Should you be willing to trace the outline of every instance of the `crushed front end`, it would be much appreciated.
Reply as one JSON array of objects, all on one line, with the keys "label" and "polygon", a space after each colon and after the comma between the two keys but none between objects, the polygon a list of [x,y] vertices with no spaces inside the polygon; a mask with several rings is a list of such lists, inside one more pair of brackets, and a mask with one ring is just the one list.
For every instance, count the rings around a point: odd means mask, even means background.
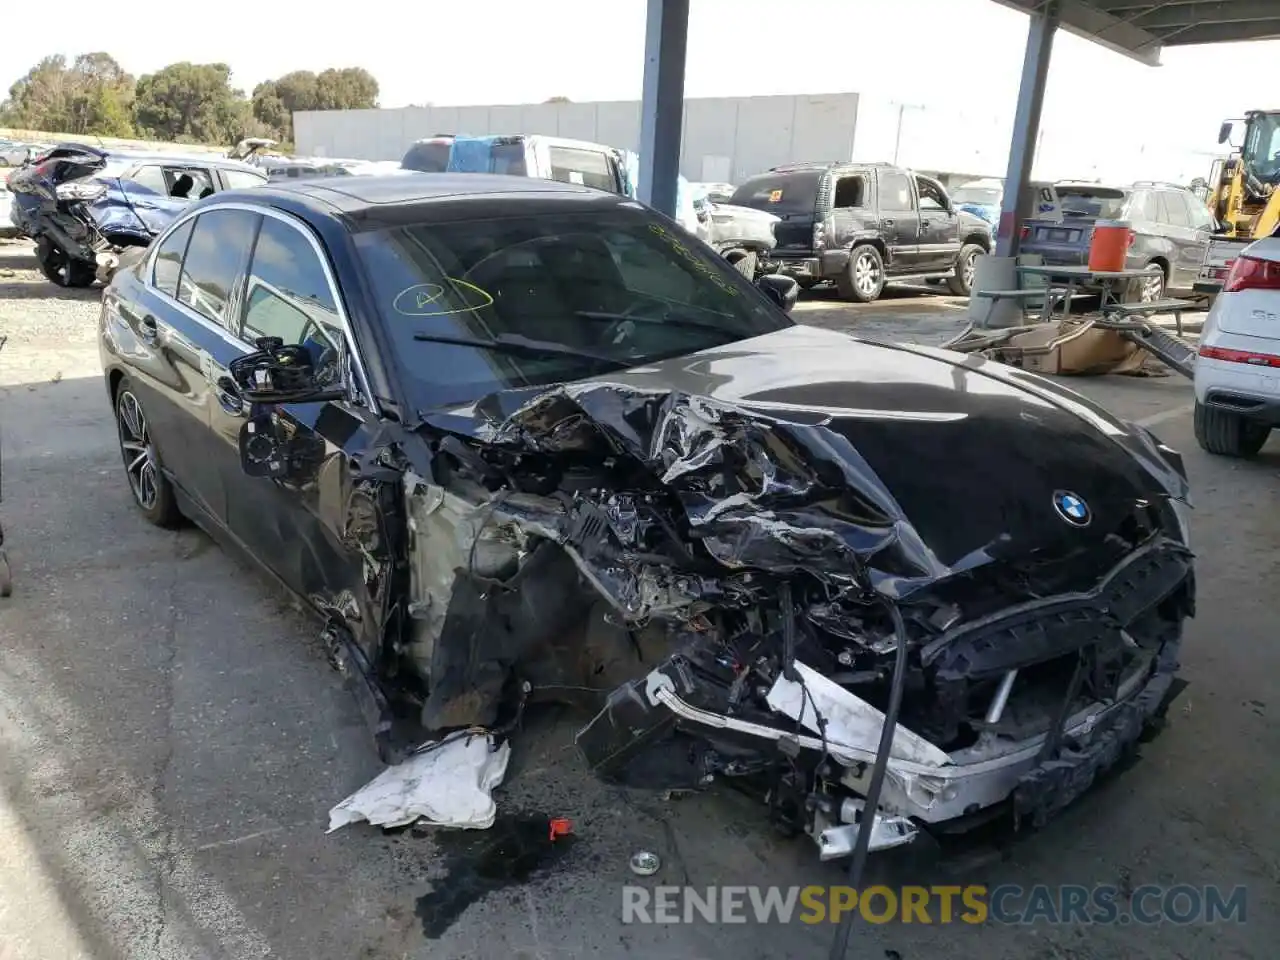
[{"label": "crushed front end", "polygon": [[[496,723],[512,696],[562,695],[596,711],[576,737],[581,754],[598,776],[639,786],[691,790],[729,777],[758,788],[775,825],[814,838],[825,860],[848,855],[865,816],[862,803],[881,732],[899,645],[907,645],[903,704],[872,829],[872,849],[907,843],[921,830],[956,831],[1003,812],[1039,824],[1128,752],[1164,702],[1175,672],[1183,620],[1194,613],[1193,561],[1180,512],[1187,491],[1179,460],[1145,433],[1104,452],[1126,472],[1107,481],[1115,493],[1087,525],[1064,513],[1063,536],[1032,545],[1000,532],[962,555],[943,558],[915,524],[899,496],[850,440],[839,414],[795,405],[730,403],[691,393],[623,383],[587,382],[523,398],[494,396],[474,408],[472,437],[439,434],[429,471],[410,473],[405,485],[410,577],[402,652],[426,682],[421,721],[430,731]],[[939,479],[937,496],[959,496]]]}]

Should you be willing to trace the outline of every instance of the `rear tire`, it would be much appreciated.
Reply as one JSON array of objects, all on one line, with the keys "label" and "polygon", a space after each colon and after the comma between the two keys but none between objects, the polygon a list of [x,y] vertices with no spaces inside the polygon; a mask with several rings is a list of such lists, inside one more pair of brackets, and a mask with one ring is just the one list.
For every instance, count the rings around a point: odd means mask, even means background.
[{"label": "rear tire", "polygon": [[170,529],[180,525],[182,518],[172,486],[165,476],[149,430],[149,423],[130,381],[126,376],[117,386],[114,403],[120,449],[126,472],[126,478],[135,503],[147,520],[155,526]]},{"label": "rear tire", "polygon": [[736,257],[731,263],[737,271],[750,281],[754,280],[758,264],[758,255],[753,251],[749,251]]},{"label": "rear tire", "polygon": [[961,249],[957,258],[953,276],[946,278],[948,287],[953,295],[966,297],[971,295],[976,273],[976,258],[986,252],[979,244],[965,244]]},{"label": "rear tire", "polygon": [[1194,430],[1197,441],[1205,451],[1216,455],[1244,459],[1255,457],[1266,442],[1271,431],[1271,427],[1226,410],[1205,406],[1196,401],[1194,412]]},{"label": "rear tire", "polygon": [[852,249],[848,266],[836,279],[837,289],[842,299],[862,303],[872,302],[879,298],[885,285],[885,276],[883,259],[878,249],[870,244],[861,244]]},{"label": "rear tire", "polygon": [[1144,303],[1155,302],[1163,298],[1167,281],[1163,267],[1159,263],[1153,262],[1144,267],[1153,275],[1149,278],[1141,278],[1130,281],[1124,299],[1128,303]]},{"label": "rear tire", "polygon": [[58,246],[46,238],[42,238],[37,244],[36,254],[39,267],[42,273],[50,282],[65,288],[82,288],[91,286],[95,280],[95,267],[71,258]]}]

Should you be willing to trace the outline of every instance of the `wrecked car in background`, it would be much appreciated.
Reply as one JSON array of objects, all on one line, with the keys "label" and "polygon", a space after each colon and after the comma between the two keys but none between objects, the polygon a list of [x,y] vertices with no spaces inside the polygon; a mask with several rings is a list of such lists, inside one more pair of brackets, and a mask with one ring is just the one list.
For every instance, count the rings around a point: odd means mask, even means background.
[{"label": "wrecked car in background", "polygon": [[[1122,422],[1057,384],[1007,367],[925,347],[876,344],[790,321],[795,281],[766,275],[753,284],[665,219],[624,196],[528,179],[472,174],[289,182],[208,198],[182,214],[136,267],[118,273],[104,294],[99,343],[127,481],[140,510],[157,525],[192,517],[215,536],[247,550],[323,618],[323,638],[370,720],[382,757],[395,764],[419,741],[474,727],[511,733],[526,702],[575,701],[588,711],[576,744],[597,775],[652,788],[701,787],[729,777],[759,791],[773,823],[812,836],[827,859],[848,854],[860,821],[873,823],[873,848],[911,841],[921,829],[961,829],[1005,809],[1038,823],[1128,752],[1171,688],[1185,619],[1194,613],[1194,567],[1184,519],[1189,489],[1180,457],[1141,426]],[[888,768],[879,810],[862,816],[869,767],[880,756]],[[891,696],[901,701],[899,726],[885,753],[876,747]]]},{"label": "wrecked car in background", "polygon": [[84,287],[110,278],[127,249],[145,246],[192,201],[220,191],[265,183],[267,176],[251,166],[222,158],[108,152],[85,144],[67,143],[53,148],[10,176],[7,185],[12,196],[11,215],[18,232],[36,241],[36,260],[47,279],[63,287]]},{"label": "wrecked car in background", "polygon": [[696,235],[732,264],[749,280],[762,273],[776,242],[774,234],[775,225],[781,221],[777,216],[748,207],[736,206],[717,199],[701,185],[695,184],[690,187],[693,197],[693,206],[697,222]]}]

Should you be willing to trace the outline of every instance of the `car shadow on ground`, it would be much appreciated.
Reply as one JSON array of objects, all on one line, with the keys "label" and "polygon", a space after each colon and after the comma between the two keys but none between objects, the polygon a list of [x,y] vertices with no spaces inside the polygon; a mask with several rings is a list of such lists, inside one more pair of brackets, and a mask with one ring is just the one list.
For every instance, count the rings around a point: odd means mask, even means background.
[{"label": "car shadow on ground", "polygon": [[102,296],[102,288],[97,286],[85,288],[65,288],[44,280],[33,282],[8,282],[0,281],[0,300],[76,301],[81,302],[99,300]]}]

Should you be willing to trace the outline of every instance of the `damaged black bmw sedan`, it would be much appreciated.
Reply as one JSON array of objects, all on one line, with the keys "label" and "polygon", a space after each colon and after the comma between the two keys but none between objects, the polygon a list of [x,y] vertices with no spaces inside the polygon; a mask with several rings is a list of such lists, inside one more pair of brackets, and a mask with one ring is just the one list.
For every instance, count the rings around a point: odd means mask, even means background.
[{"label": "damaged black bmw sedan", "polygon": [[1180,456],[1142,427],[1120,421],[1056,383],[984,360],[917,346],[876,344],[790,320],[795,283],[779,276],[751,282],[672,222],[625,197],[529,178],[447,174],[274,185],[220,194],[195,204],[104,292],[101,351],[127,479],[140,511],[160,526],[191,518],[224,543],[243,550],[320,614],[333,659],[353,686],[388,763],[425,738],[467,727],[512,733],[526,704],[556,698],[588,707],[576,742],[587,765],[604,778],[672,788],[734,778],[759,791],[775,824],[813,837],[826,859],[847,854],[863,822],[876,849],[1003,814],[1040,823],[1131,750],[1171,689],[1184,622],[1194,611],[1193,560],[1184,523],[1189,490]]}]

